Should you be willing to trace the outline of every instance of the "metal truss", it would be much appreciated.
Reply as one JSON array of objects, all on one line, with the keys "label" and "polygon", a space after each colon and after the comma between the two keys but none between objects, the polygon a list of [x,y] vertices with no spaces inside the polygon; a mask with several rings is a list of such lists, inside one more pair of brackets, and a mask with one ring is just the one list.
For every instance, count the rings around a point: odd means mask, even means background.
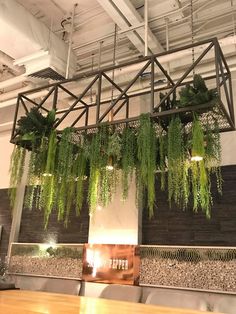
[{"label": "metal truss", "polygon": [[[163,109],[166,100],[174,94],[178,88],[192,82],[193,76],[190,75],[198,66],[204,62],[204,58],[209,52],[212,53],[213,71],[208,75],[204,73],[204,80],[214,80],[218,95],[216,120],[220,121],[220,131],[230,131],[235,129],[232,86],[231,74],[228,66],[217,39],[215,38],[204,41],[182,47],[169,51],[150,56],[134,61],[120,65],[110,67],[80,75],[71,79],[59,82],[27,91],[18,95],[11,139],[12,144],[15,142],[18,134],[17,127],[17,121],[22,116],[22,112],[26,115],[32,107],[36,107],[43,115],[55,108],[57,118],[53,127],[60,132],[60,127],[74,127],[78,130],[85,130],[91,128],[96,128],[102,123],[106,121],[111,124],[126,123],[138,120],[139,116],[131,115],[130,104],[131,98],[149,94],[147,107],[151,117],[160,119],[173,114],[203,110],[208,111],[212,110],[213,105],[208,103],[167,110]],[[201,48],[201,50],[193,64],[187,68],[179,78],[174,80],[168,72],[159,61],[159,59],[184,51]],[[118,84],[111,73],[116,70],[132,67],[140,67],[127,84]],[[90,81],[83,90],[78,93],[67,86],[78,84],[85,79]],[[114,90],[117,95],[106,98],[102,97],[105,82],[110,85],[110,90]],[[145,78],[146,87],[142,90],[132,90],[132,88],[141,78]],[[65,109],[61,109],[61,101],[60,96],[63,94],[64,99],[70,99],[69,107]],[[166,92],[164,97],[158,102],[155,96],[162,91]],[[90,92],[96,93],[96,100],[88,101]],[[94,121],[91,124],[89,118],[93,110]],[[161,84],[158,84],[157,77],[162,77]],[[124,115],[121,119],[118,113],[122,111]],[[70,115],[71,119],[68,125],[66,119]],[[222,98],[222,94],[224,94],[224,104]]]}]

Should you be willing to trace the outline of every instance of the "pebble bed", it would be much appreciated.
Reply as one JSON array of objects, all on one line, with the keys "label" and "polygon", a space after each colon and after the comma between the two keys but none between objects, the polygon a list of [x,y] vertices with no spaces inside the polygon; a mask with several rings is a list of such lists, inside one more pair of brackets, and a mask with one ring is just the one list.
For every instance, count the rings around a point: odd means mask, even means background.
[{"label": "pebble bed", "polygon": [[200,261],[195,263],[193,262],[182,262],[171,259],[151,258],[145,257],[141,259],[140,280],[140,284],[148,284],[162,286],[190,288],[209,290],[215,290],[232,292],[236,292],[236,260],[227,261]]},{"label": "pebble bed", "polygon": [[[206,290],[212,290],[230,292],[236,292],[236,259],[225,261],[204,260],[196,262],[179,261],[175,259],[148,257],[141,257],[140,274],[140,283],[145,285],[152,284],[150,285],[201,289]],[[56,257],[44,257],[20,255],[15,255],[11,257],[9,269],[9,273],[49,276],[73,278],[82,279],[82,260],[78,258]]]},{"label": "pebble bed", "polygon": [[69,258],[41,257],[22,256],[18,255],[15,255],[11,257],[9,269],[10,274],[11,273],[26,274],[30,274],[46,276],[64,277],[82,279],[82,259]]}]

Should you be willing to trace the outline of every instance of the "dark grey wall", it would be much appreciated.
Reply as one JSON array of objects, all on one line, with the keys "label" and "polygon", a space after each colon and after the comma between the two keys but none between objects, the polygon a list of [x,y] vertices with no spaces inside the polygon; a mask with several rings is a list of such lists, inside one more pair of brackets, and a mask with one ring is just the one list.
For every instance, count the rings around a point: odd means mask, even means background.
[{"label": "dark grey wall", "polygon": [[69,219],[69,223],[67,229],[62,222],[58,222],[56,212],[53,212],[50,217],[48,227],[45,231],[44,227],[43,216],[43,212],[38,210],[32,210],[24,209],[22,216],[21,228],[20,229],[19,242],[31,242],[38,243],[47,242],[53,240],[59,243],[84,243],[88,242],[89,217],[88,212],[88,206],[84,206],[79,217],[76,216],[73,210],[71,213]]},{"label": "dark grey wall", "polygon": [[2,236],[0,242],[0,258],[2,258],[3,259],[7,252],[11,225],[12,218],[11,217],[11,213],[9,201],[8,196],[8,189],[0,189],[0,226],[1,224],[3,228],[2,231]]},{"label": "dark grey wall", "polygon": [[[212,211],[212,218],[208,221],[202,213],[195,214],[190,209],[183,211],[173,206],[170,210],[167,201],[167,195],[160,191],[158,184],[157,187],[156,197],[158,206],[155,210],[154,218],[149,219],[145,210],[143,216],[143,227],[142,244],[149,244],[184,245],[204,245],[227,246],[236,246],[236,165],[222,167],[222,173],[224,181],[223,186],[223,196],[218,196],[213,183],[213,191],[214,203]],[[24,209],[22,219],[19,242],[46,242],[52,240],[62,243],[86,243],[88,240],[89,217],[86,203],[80,217],[75,217],[75,213],[71,213],[69,228],[64,228],[63,223],[58,223],[56,217],[55,213],[51,216],[47,230],[44,230],[43,223],[43,212],[36,210],[31,211]],[[11,214],[7,192],[7,188],[0,190],[0,222],[3,226],[3,230],[2,239],[0,243],[0,256],[4,256],[7,251],[11,222]]]},{"label": "dark grey wall", "polygon": [[212,184],[213,200],[212,216],[210,220],[206,219],[203,213],[193,213],[190,207],[185,212],[173,206],[170,210],[167,200],[167,195],[160,191],[160,187],[157,181],[156,192],[157,207],[155,210],[154,218],[150,219],[149,220],[146,209],[143,213],[143,229],[142,244],[149,244],[172,245],[193,245],[226,246],[236,246],[236,165],[231,166],[226,166],[222,167],[223,187],[223,195],[219,196],[216,191],[216,187],[214,183]]},{"label": "dark grey wall", "polygon": [[[88,212],[88,206],[85,204],[80,216],[81,217],[76,217],[74,212],[71,212],[69,219],[71,219],[67,229],[64,227],[63,223],[58,223],[56,213],[53,213],[50,218],[47,230],[44,229],[43,218],[43,212],[38,210],[33,210],[23,209],[21,225],[20,227],[19,242],[29,242],[36,243],[47,242],[51,240],[62,243],[84,243],[88,242],[89,217]],[[11,224],[11,211],[8,196],[8,189],[0,189],[0,225],[3,225],[3,229],[2,238],[0,244],[0,257],[4,258],[7,253]]]}]

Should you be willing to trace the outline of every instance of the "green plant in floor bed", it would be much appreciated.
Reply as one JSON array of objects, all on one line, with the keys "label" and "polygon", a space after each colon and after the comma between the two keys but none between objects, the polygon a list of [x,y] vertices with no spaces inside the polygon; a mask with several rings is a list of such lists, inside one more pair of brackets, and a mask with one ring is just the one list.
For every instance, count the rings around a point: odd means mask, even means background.
[{"label": "green plant in floor bed", "polygon": [[9,172],[10,170],[10,184],[9,195],[11,207],[13,208],[15,204],[16,196],[16,190],[18,185],[20,184],[24,170],[25,157],[26,153],[26,149],[22,147],[18,146],[15,145],[14,149],[11,156],[10,167]]},{"label": "green plant in floor bed", "polygon": [[130,128],[131,127],[127,127],[123,129],[122,138],[122,145],[121,156],[122,154],[121,163],[121,167],[122,173],[121,177],[122,187],[122,196],[123,200],[126,200],[128,196],[129,184],[132,180],[135,169],[136,164],[137,144],[135,130]]},{"label": "green plant in floor bed", "polygon": [[148,114],[142,114],[140,117],[140,126],[138,130],[137,139],[137,157],[138,161],[137,166],[139,168],[138,173],[140,176],[138,186],[138,190],[142,184],[147,191],[147,200],[149,212],[149,216],[152,217],[153,215],[153,210],[155,199],[155,182],[156,162],[156,158],[157,142],[155,130]]}]

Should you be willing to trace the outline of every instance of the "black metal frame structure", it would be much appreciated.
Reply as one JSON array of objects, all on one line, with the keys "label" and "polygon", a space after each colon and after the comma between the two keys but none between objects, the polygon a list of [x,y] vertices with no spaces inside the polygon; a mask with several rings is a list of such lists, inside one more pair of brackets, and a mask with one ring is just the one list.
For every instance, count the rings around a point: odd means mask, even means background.
[{"label": "black metal frame structure", "polygon": [[[209,51],[213,52],[214,73],[204,76],[205,81],[215,79],[218,96],[218,114],[221,118],[220,131],[231,131],[235,129],[234,111],[231,74],[228,66],[217,39],[214,38],[209,40],[196,43],[165,52],[150,56],[120,65],[105,68],[101,70],[79,75],[73,78],[27,91],[18,95],[11,139],[11,143],[15,143],[18,134],[17,127],[17,122],[20,117],[20,108],[27,114],[32,106],[36,106],[41,112],[47,114],[52,108],[56,109],[56,117],[61,116],[55,120],[54,128],[60,130],[60,126],[65,120],[67,116],[73,112],[73,122],[65,126],[70,127],[74,127],[78,130],[83,130],[91,128],[96,128],[102,123],[106,121],[111,124],[123,123],[127,123],[138,120],[139,116],[131,116],[130,111],[130,98],[146,94],[150,94],[150,104],[148,104],[150,116],[159,119],[173,114],[203,110],[211,110],[213,105],[209,103],[161,111],[158,109],[162,106],[169,96],[173,95],[179,87],[184,85],[188,82],[191,83],[192,79],[189,80],[189,75],[202,61]],[[198,45],[202,48],[201,52],[192,65],[188,67],[180,78],[176,81],[174,81],[158,60],[161,57],[189,49],[197,49]],[[134,76],[125,87],[119,85],[108,74],[118,69],[135,65],[140,64],[141,68]],[[91,80],[85,88],[78,95],[67,88],[67,85],[74,82],[78,83],[85,78]],[[109,99],[102,100],[103,83],[105,79],[118,93],[114,99],[112,95]],[[132,86],[142,77],[147,75],[147,69],[150,69],[147,76],[148,86],[145,90],[131,92]],[[73,100],[71,105],[66,109],[59,110],[60,92],[66,94],[69,98]],[[161,86],[156,84],[156,77],[157,71],[165,78],[166,84]],[[165,97],[157,104],[155,102],[155,92],[166,91]],[[88,103],[87,99],[88,94],[91,90],[96,91],[96,101]],[[95,123],[89,124],[89,115],[92,108],[96,110],[95,116]],[[125,116],[121,119],[116,117],[122,108]],[[46,92],[43,98],[35,97],[35,94],[42,92]],[[222,102],[222,88],[224,90],[226,105]],[[109,119],[109,115],[112,115],[112,119]],[[79,127],[76,126],[80,123]]]}]

